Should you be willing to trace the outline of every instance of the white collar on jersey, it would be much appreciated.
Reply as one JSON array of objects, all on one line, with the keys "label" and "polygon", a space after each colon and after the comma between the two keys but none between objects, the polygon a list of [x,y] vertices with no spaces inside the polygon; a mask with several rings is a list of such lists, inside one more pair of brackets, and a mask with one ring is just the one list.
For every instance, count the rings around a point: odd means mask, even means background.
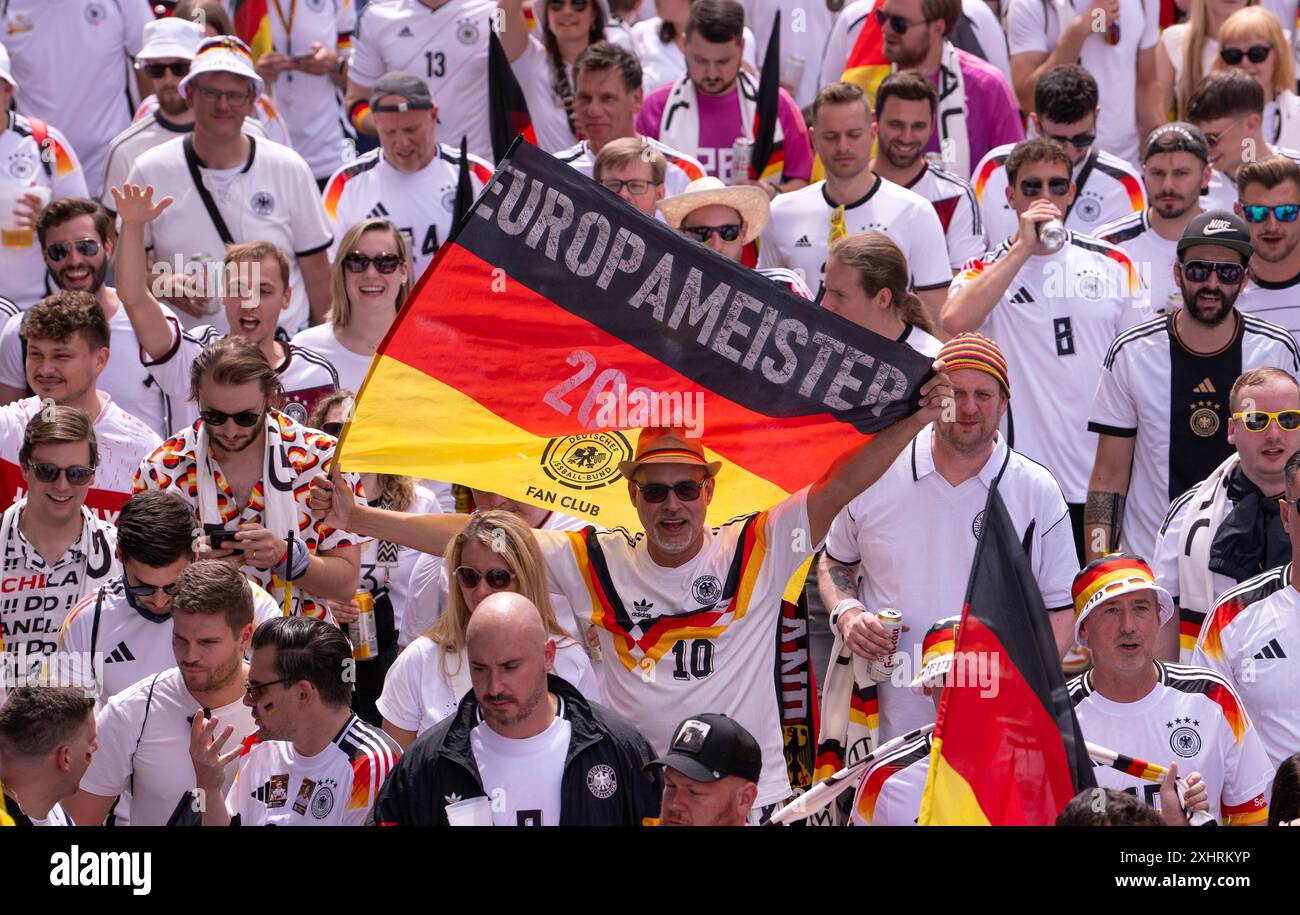
[{"label": "white collar on jersey", "polygon": [[[909,451],[913,481],[918,483],[922,478],[935,471],[933,455],[933,440],[934,428],[933,423],[924,428],[914,439]],[[1009,448],[999,430],[996,434],[994,450],[977,475],[981,482],[987,487],[991,487],[996,479],[1000,476],[1009,459]]]}]

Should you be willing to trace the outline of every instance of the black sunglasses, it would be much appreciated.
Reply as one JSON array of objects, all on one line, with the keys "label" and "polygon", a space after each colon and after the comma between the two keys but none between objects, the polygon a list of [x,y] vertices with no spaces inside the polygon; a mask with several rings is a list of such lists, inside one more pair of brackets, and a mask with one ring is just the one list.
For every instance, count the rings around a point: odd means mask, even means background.
[{"label": "black sunglasses", "polygon": [[724,242],[734,242],[739,238],[743,227],[737,223],[717,226],[701,226],[683,227],[681,231],[693,237],[702,244],[706,244],[711,236],[716,233]]},{"label": "black sunglasses", "polygon": [[1242,281],[1246,269],[1242,264],[1220,262],[1200,261],[1189,261],[1182,264],[1183,275],[1190,281],[1196,283],[1206,282],[1212,273],[1216,274],[1219,280],[1227,285],[1236,285]]},{"label": "black sunglasses", "polygon": [[252,427],[262,420],[265,415],[264,411],[245,410],[233,414],[213,409],[205,409],[200,411],[200,417],[208,427],[220,427],[232,418],[237,425],[244,428]]},{"label": "black sunglasses", "polygon": [[508,587],[515,576],[511,571],[503,568],[490,568],[484,574],[471,567],[461,566],[454,571],[462,584],[468,588],[475,588],[483,578],[493,590],[502,590]]},{"label": "black sunglasses", "polygon": [[245,691],[250,700],[255,703],[259,700],[262,691],[271,686],[288,682],[291,682],[286,679],[280,679],[263,683],[255,683],[252,681],[246,681]]},{"label": "black sunglasses", "polygon": [[1096,137],[1096,133],[1081,133],[1070,137],[1052,135],[1048,135],[1047,139],[1057,142],[1063,145],[1072,145],[1077,149],[1085,149],[1090,147],[1095,141]]},{"label": "black sunglasses", "polygon": [[666,501],[670,491],[676,495],[679,501],[686,502],[692,502],[698,500],[703,490],[703,481],[680,481],[670,486],[657,483],[642,485],[634,482],[647,503],[661,503]]},{"label": "black sunglasses", "polygon": [[[1036,197],[1043,191],[1044,183],[1040,178],[1028,178],[1019,182],[1019,188],[1022,195],[1026,197]],[[1070,188],[1070,178],[1054,177],[1047,181],[1048,194],[1057,197],[1067,196]]]},{"label": "black sunglasses", "polygon": [[373,263],[378,272],[385,275],[394,273],[402,263],[402,258],[396,254],[384,253],[373,257],[357,252],[353,252],[346,255],[343,259],[343,264],[348,271],[355,274],[363,273]]},{"label": "black sunglasses", "polygon": [[896,35],[904,35],[912,26],[928,24],[934,19],[923,19],[919,21],[911,21],[900,15],[891,15],[878,8],[874,12],[877,24],[883,27],[887,24]]},{"label": "black sunglasses", "polygon": [[45,248],[45,253],[49,260],[56,262],[61,261],[67,257],[74,246],[78,254],[87,258],[97,256],[100,250],[100,244],[96,239],[78,239],[71,245],[66,242],[55,242]]},{"label": "black sunglasses", "polygon": [[82,486],[89,483],[94,473],[94,469],[83,465],[74,465],[66,467],[62,467],[50,462],[39,462],[29,464],[37,480],[43,483],[50,484],[55,483],[61,475],[66,476],[68,483],[73,486]]},{"label": "black sunglasses", "polygon": [[162,586],[155,586],[146,584],[140,585],[126,585],[125,590],[133,596],[137,598],[147,598],[152,596],[156,592],[160,590],[165,594],[169,596],[174,594],[177,586],[174,582],[170,584]]},{"label": "black sunglasses", "polygon": [[342,431],[344,423],[340,422],[328,422],[322,424],[321,431],[333,437],[338,438]]},{"label": "black sunglasses", "polygon": [[1228,65],[1235,66],[1241,63],[1243,58],[1247,58],[1253,63],[1261,63],[1269,57],[1272,49],[1270,45],[1255,45],[1244,51],[1240,49],[1221,49],[1220,54],[1221,59]]},{"label": "black sunglasses", "polygon": [[152,63],[142,65],[141,69],[152,79],[160,79],[167,71],[176,77],[184,77],[189,73],[191,65],[189,61],[182,61],[170,64]]},{"label": "black sunglasses", "polygon": [[[588,0],[568,0],[567,5],[571,7],[574,12],[583,12],[588,7]],[[566,4],[565,0],[549,0],[548,7],[550,11],[557,12],[561,11],[565,8]]]}]

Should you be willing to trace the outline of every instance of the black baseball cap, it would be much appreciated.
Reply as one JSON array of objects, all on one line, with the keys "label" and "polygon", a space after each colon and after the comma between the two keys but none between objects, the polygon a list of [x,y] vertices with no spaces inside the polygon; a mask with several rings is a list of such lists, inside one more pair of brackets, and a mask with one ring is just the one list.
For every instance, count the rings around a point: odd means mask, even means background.
[{"label": "black baseball cap", "polygon": [[1196,156],[1204,163],[1208,163],[1209,159],[1208,143],[1203,133],[1195,126],[1186,122],[1172,122],[1157,127],[1148,136],[1142,157],[1144,162],[1153,155],[1177,152],[1188,152]]},{"label": "black baseball cap", "polygon": [[[433,102],[427,85],[424,80],[410,73],[401,71],[392,71],[380,77],[372,88],[370,102],[372,111],[389,112],[401,112],[411,110],[432,110]],[[380,99],[388,96],[397,96],[405,100],[399,104],[380,105]]]},{"label": "black baseball cap", "polygon": [[1251,258],[1254,250],[1248,226],[1241,218],[1230,212],[1221,209],[1204,213],[1194,218],[1188,225],[1177,244],[1177,251],[1180,256],[1186,248],[1198,245],[1213,245],[1225,247],[1240,253],[1247,261]]},{"label": "black baseball cap", "polygon": [[676,728],[668,752],[645,766],[646,770],[665,766],[670,767],[696,781],[713,782],[732,775],[757,783],[761,774],[762,758],[761,750],[755,738],[741,725],[725,715],[708,713],[687,718]]}]

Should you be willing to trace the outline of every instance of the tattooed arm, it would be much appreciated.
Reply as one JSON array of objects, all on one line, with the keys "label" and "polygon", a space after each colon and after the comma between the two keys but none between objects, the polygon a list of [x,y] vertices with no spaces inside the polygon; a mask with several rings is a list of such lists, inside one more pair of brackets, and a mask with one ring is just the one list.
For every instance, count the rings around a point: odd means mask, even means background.
[{"label": "tattooed arm", "polygon": [[[891,645],[883,628],[874,613],[858,605],[845,609],[838,619],[836,626],[848,646],[854,653],[867,658],[879,658],[887,651]],[[835,561],[823,552],[819,558],[817,569],[817,580],[819,593],[829,613],[843,600],[858,600],[858,573],[856,567]]]},{"label": "tattooed arm", "polygon": [[1118,549],[1126,497],[1129,487],[1136,438],[1100,434],[1084,515],[1085,559],[1091,561],[1108,552]]}]

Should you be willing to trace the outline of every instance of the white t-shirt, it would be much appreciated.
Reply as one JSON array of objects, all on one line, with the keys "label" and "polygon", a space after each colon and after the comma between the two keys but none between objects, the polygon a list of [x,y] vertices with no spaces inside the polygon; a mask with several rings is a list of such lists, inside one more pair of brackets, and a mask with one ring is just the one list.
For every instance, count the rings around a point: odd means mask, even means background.
[{"label": "white t-shirt", "polygon": [[[384,719],[400,728],[421,733],[454,714],[459,703],[472,688],[468,658],[463,651],[454,657],[446,657],[446,673],[444,669],[445,652],[439,644],[428,638],[416,638],[398,657],[387,673],[382,694],[375,704]],[[580,645],[567,639],[562,643],[557,639],[553,673],[575,686],[589,701],[603,703],[601,691],[590,661]]]},{"label": "white t-shirt", "polygon": [[[411,571],[410,584],[399,635],[399,645],[408,646],[428,630],[442,614],[446,605],[450,574],[444,569],[441,555],[420,553]],[[566,595],[552,581],[549,585],[549,595],[559,623],[577,642],[585,638],[585,625],[579,625]],[[580,531],[589,525],[585,520],[557,512],[550,512],[538,529],[557,531]]]},{"label": "white t-shirt", "polygon": [[363,826],[378,794],[402,752],[390,736],[352,714],[334,740],[314,756],[301,756],[290,741],[263,740],[257,732],[246,740],[238,764],[238,771],[225,799],[230,816],[238,815],[242,826]]},{"label": "white t-shirt", "polygon": [[47,562],[23,534],[19,521],[27,499],[21,499],[6,510],[0,520],[0,630],[5,651],[13,655],[23,644],[28,655],[50,655],[56,650],[59,630],[67,614],[81,598],[109,579],[121,574],[115,554],[117,531],[111,524],[98,519],[83,506],[81,536],[54,562]]},{"label": "white t-shirt", "polygon": [[467,135],[469,152],[482,157],[492,157],[488,118],[488,29],[497,5],[491,0],[453,0],[433,11],[418,0],[390,0],[366,5],[359,16],[349,71],[349,79],[362,86],[373,87],[383,74],[400,69],[424,78],[439,112],[438,133],[441,140],[459,148],[461,137]]},{"label": "white t-shirt", "polygon": [[[104,655],[103,679],[97,701],[100,707],[112,697],[143,678],[175,666],[176,661],[172,643],[173,624],[171,614],[160,615],[132,606],[126,594],[123,578],[120,574],[84,596],[69,612],[59,634],[59,653],[95,653]],[[282,615],[282,608],[255,582],[249,581],[253,596],[254,626]],[[96,605],[102,595],[98,633],[93,639]]]},{"label": "white t-shirt", "polygon": [[55,803],[44,819],[39,819],[29,818],[31,825],[44,827],[57,826],[73,826],[67,814],[59,803]]},{"label": "white t-shirt", "polygon": [[[1077,183],[1076,197],[1064,221],[1066,227],[1080,233],[1096,236],[1100,227],[1145,209],[1147,205],[1145,189],[1139,173],[1126,161],[1094,146],[1088,156],[1072,169],[1072,179]],[[1008,177],[1005,164],[1015,144],[1006,144],[990,150],[975,168],[972,182],[981,210],[988,238],[995,244],[1011,237],[1019,228],[1019,217],[1007,200]]]},{"label": "white t-shirt", "polygon": [[[554,74],[551,61],[542,43],[536,36],[530,35],[524,51],[510,64],[523,93],[539,148],[552,153],[571,147],[576,138],[574,130],[570,128],[562,101],[554,90]],[[566,62],[565,69],[569,85],[573,86],[573,66]]]},{"label": "white t-shirt", "polygon": [[[1136,106],[1137,59],[1139,51],[1153,48],[1159,39],[1159,5],[1154,3],[1130,3],[1120,3],[1120,42],[1116,45],[1108,45],[1101,34],[1089,34],[1081,47],[1079,63],[1097,79],[1099,94],[1098,147],[1132,163],[1137,163],[1139,149]],[[1010,56],[1033,52],[1048,55],[1059,42],[1062,31],[1072,19],[1089,8],[1092,0],[1062,0],[1061,8],[1035,0],[1010,0],[1004,12]]]},{"label": "white t-shirt", "polygon": [[918,820],[930,763],[932,734],[925,734],[905,744],[871,764],[859,780],[850,815],[849,826],[916,826]]},{"label": "white t-shirt", "polygon": [[[1184,59],[1190,23],[1184,22],[1168,26],[1160,34],[1160,43],[1168,55],[1173,68],[1174,78],[1173,88],[1176,96],[1184,68]],[[1202,77],[1210,74],[1219,55],[1219,43],[1213,35],[1206,34],[1202,50],[1201,73]]]},{"label": "white t-shirt", "polygon": [[[133,491],[134,475],[141,459],[163,442],[151,428],[116,405],[102,390],[99,397],[107,402],[93,422],[98,454],[94,483],[87,491],[86,506],[107,520],[115,520],[117,512]],[[18,458],[26,426],[42,409],[42,399],[32,396],[0,407],[0,505],[26,495],[26,483],[22,476]]]},{"label": "white t-shirt", "polygon": [[[631,29],[634,45],[634,50],[640,61],[643,72],[642,88],[646,95],[658,87],[672,82],[687,72],[685,57],[675,40],[667,43],[660,41],[659,33],[662,22],[660,17],[656,16],[636,22]],[[742,62],[750,65],[754,73],[758,73],[756,41],[753,33],[747,25],[743,32]]]},{"label": "white t-shirt", "polygon": [[[572,532],[534,531],[552,580],[565,592],[581,621],[590,621],[598,634],[603,660],[603,686],[609,708],[634,723],[658,753],[666,751],[685,707],[704,708],[733,717],[752,734],[762,749],[763,762],[756,803],[765,806],[790,795],[774,676],[781,601],[791,577],[820,544],[811,542],[805,488],[766,511],[736,518],[717,528],[705,528],[700,553],[679,568],[664,568],[650,558],[644,533],[631,537],[626,530]],[[598,549],[604,561],[591,558]]]},{"label": "white t-shirt", "polygon": [[[1066,245],[1053,254],[1030,257],[978,330],[999,343],[1010,366],[1012,393],[1003,425],[1011,447],[1048,467],[1070,504],[1084,503],[1096,451],[1097,437],[1087,429],[1090,404],[1086,397],[1062,397],[1062,392],[1095,390],[1107,350],[1120,332],[1151,317],[1136,271],[1125,254],[1110,244],[1070,231]],[[1005,240],[982,258],[971,261],[952,283],[953,293],[973,282],[1011,249]]]},{"label": "white t-shirt", "polygon": [[[332,238],[320,200],[318,186],[306,162],[295,151],[279,144],[249,137],[249,160],[226,181],[213,170],[198,166],[211,196],[235,242],[267,241],[278,245],[290,259],[291,304],[279,321],[289,332],[306,323],[309,311],[306,289],[297,259],[329,248]],[[153,249],[152,261],[165,263],[182,274],[190,261],[203,257],[220,265],[226,249],[199,195],[186,162],[183,138],[177,138],[143,153],[130,170],[128,181],[141,186],[152,185],[156,195],[171,195],[176,201],[145,228],[146,246]],[[187,315],[182,321],[193,325],[197,321]]]},{"label": "white t-shirt", "polygon": [[492,812],[493,826],[558,826],[560,821],[562,776],[572,733],[571,723],[562,715],[557,715],[546,730],[530,738],[513,739],[500,736],[485,722],[480,722],[470,733],[471,750],[487,797],[493,799]]},{"label": "white t-shirt", "polygon": [[1172,500],[1205,478],[1233,450],[1226,440],[1227,400],[1232,383],[1245,370],[1274,365],[1293,374],[1300,370],[1300,352],[1286,330],[1249,315],[1242,315],[1236,337],[1224,350],[1212,355],[1194,354],[1185,349],[1173,331],[1174,314],[1151,319],[1118,335],[1106,356],[1088,422],[1089,431],[1137,439],[1122,523],[1124,548],[1146,558],[1154,553],[1158,528]]},{"label": "white t-shirt", "polygon": [[903,343],[922,354],[936,359],[943,344],[935,337],[919,327],[908,324],[902,336],[896,342]]},{"label": "white t-shirt", "polygon": [[1177,240],[1166,240],[1150,225],[1150,209],[1143,209],[1096,229],[1097,237],[1123,250],[1138,271],[1144,283],[1153,313],[1163,313],[1175,311],[1183,305],[1182,293],[1174,277],[1173,265],[1177,258]]},{"label": "white t-shirt", "polygon": [[[1181,773],[1199,772],[1205,780],[1211,816],[1244,825],[1266,821],[1269,787],[1274,773],[1258,734],[1239,697],[1228,681],[1210,669],[1157,662],[1158,682],[1148,694],[1135,702],[1114,702],[1094,690],[1091,671],[1071,680],[1067,685],[1084,739],[1115,751],[1162,767],[1176,761]],[[1130,791],[1159,810],[1159,784],[1106,766],[1095,765],[1094,772],[1099,787]]]},{"label": "white t-shirt", "polygon": [[[183,332],[175,318],[169,318],[173,342],[169,353],[157,362],[149,361],[146,355],[140,354],[141,362],[170,399],[173,411],[174,433],[189,427],[198,419],[198,405],[189,399],[191,383],[190,367],[204,347],[222,338],[223,334],[214,326],[204,324]],[[275,368],[284,392],[283,413],[303,425],[316,401],[339,387],[337,373],[328,359],[310,349],[289,342],[284,360]]]},{"label": "white t-shirt", "polygon": [[338,378],[338,388],[358,393],[372,364],[373,355],[360,355],[347,348],[335,335],[333,325],[328,322],[304,329],[291,338],[292,345],[323,357],[334,369]]},{"label": "white t-shirt", "polygon": [[801,108],[812,103],[820,86],[818,79],[821,63],[831,31],[837,17],[829,3],[809,3],[799,7],[801,15],[793,15],[793,6],[785,0],[741,0],[746,10],[746,22],[752,29],[755,41],[753,50],[760,68],[765,57],[772,29],[774,13],[781,11],[780,34],[781,76],[787,80],[793,75],[791,57],[803,58],[802,75],[791,94]]},{"label": "white t-shirt", "polygon": [[988,250],[987,237],[972,186],[957,175],[937,168],[927,163],[917,178],[904,187],[930,201],[944,231],[947,245],[949,265],[953,271],[959,270],[969,259],[978,257]]},{"label": "white t-shirt", "polygon": [[[48,189],[51,199],[88,196],[85,175],[76,152],[63,133],[49,125],[43,147],[33,136],[30,119],[16,112],[0,112],[0,158],[0,187],[7,192],[21,192],[22,188],[38,187]],[[31,243],[25,247],[0,246],[0,294],[26,309],[51,291],[38,237],[33,228]],[[10,212],[0,213],[0,225],[9,226],[13,218]]]},{"label": "white t-shirt", "polygon": [[127,79],[135,80],[129,61],[142,49],[144,24],[154,18],[148,0],[10,0],[0,7],[0,30],[11,59],[11,70],[17,87],[16,109],[59,124],[82,159],[87,187],[100,188],[105,157],[110,140],[130,124],[132,112]]},{"label": "white t-shirt", "polygon": [[1291,582],[1291,564],[1252,579],[1225,593],[1206,619],[1196,645],[1194,663],[1215,669],[1241,696],[1274,768],[1300,749],[1300,703],[1295,699],[1300,691],[1300,594]]},{"label": "white t-shirt", "polygon": [[[160,436],[170,435],[172,428],[170,400],[148,370],[141,363],[139,342],[125,308],[120,304],[108,321],[110,334],[109,361],[96,382],[98,387],[107,393],[120,408],[143,423]],[[0,384],[20,389],[27,388],[21,334],[22,315],[7,320],[0,331]],[[164,304],[159,303],[165,314],[174,318],[174,312]]]},{"label": "white t-shirt", "polygon": [[1300,339],[1300,273],[1289,279],[1275,282],[1263,280],[1252,274],[1235,305],[1240,311],[1274,323],[1284,328],[1295,338]]},{"label": "white t-shirt", "polygon": [[[142,116],[114,138],[108,148],[102,188],[96,188],[100,193],[100,203],[111,213],[116,213],[116,203],[109,188],[116,187],[120,188],[126,183],[131,167],[143,153],[177,137],[182,137],[193,132],[193,124],[174,124],[166,119],[161,110],[156,107]],[[247,117],[243,126],[243,132],[250,136],[265,139],[267,134],[256,117]]]},{"label": "white t-shirt", "polygon": [[[707,172],[698,160],[667,145],[652,137],[640,136],[641,142],[656,149],[664,155],[667,162],[664,181],[665,197],[671,197],[685,192],[687,186],[693,181],[706,176]],[[588,141],[584,139],[577,144],[554,154],[555,158],[566,163],[588,177],[594,177],[594,167],[597,154],[591,151]]]},{"label": "white t-shirt", "polygon": [[[330,252],[331,260],[338,257],[337,247],[349,227],[369,217],[381,217],[391,221],[406,234],[411,247],[414,264],[411,280],[414,286],[453,227],[459,172],[459,152],[440,146],[438,154],[425,168],[415,173],[400,172],[385,161],[381,149],[372,150],[335,172],[328,181],[323,198],[324,208],[334,239]],[[493,168],[483,160],[471,159],[470,175],[473,192],[476,196],[491,178]]]},{"label": "white t-shirt", "polygon": [[871,611],[886,607],[899,609],[908,628],[902,632],[898,650],[903,656],[898,687],[891,682],[879,684],[880,741],[887,741],[934,720],[932,700],[914,695],[907,685],[920,669],[922,642],[931,623],[961,613],[990,485],[1001,475],[998,489],[1019,537],[1032,526],[1031,565],[1046,608],[1052,610],[1072,606],[1071,585],[1078,566],[1068,509],[1059,487],[1045,468],[1007,447],[1000,433],[992,455],[978,474],[954,487],[934,468],[932,426],[925,427],[875,484],[856,497],[835,518],[826,541],[826,556],[839,563],[859,566],[858,598]]},{"label": "white t-shirt", "polygon": [[[885,233],[901,249],[911,270],[913,288],[924,290],[948,287],[952,279],[943,227],[934,208],[926,198],[877,176],[876,182],[863,198],[844,205],[844,220],[848,234],[872,231]],[[761,235],[758,266],[783,266],[801,271],[810,288],[820,288],[828,255],[832,216],[837,207],[826,196],[824,180],[792,192],[779,195],[772,203],[770,220]]]},{"label": "white t-shirt", "polygon": [[[185,686],[178,667],[145,678],[112,698],[97,714],[98,748],[79,787],[100,797],[113,797],[131,789],[131,826],[165,826],[186,791],[195,789],[195,774],[189,752],[191,720],[201,706]],[[234,730],[224,749],[231,750],[257,729],[243,695],[228,705],[210,710],[210,716],[219,720],[218,732],[231,725]],[[238,768],[236,760],[226,766],[221,795],[226,794]]]}]

